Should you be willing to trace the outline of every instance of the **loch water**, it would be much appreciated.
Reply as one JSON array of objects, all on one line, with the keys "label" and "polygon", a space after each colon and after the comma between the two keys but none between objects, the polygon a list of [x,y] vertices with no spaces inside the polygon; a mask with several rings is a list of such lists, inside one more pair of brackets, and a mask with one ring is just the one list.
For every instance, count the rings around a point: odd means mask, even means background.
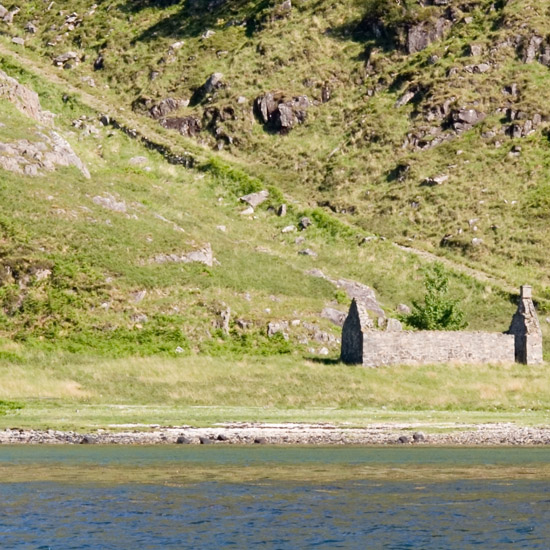
[{"label": "loch water", "polygon": [[128,447],[106,446],[0,446],[0,548],[44,550],[87,549],[177,549],[252,548],[275,549],[324,548],[444,549],[457,548],[550,548],[550,448],[483,448],[262,447],[188,446]]}]

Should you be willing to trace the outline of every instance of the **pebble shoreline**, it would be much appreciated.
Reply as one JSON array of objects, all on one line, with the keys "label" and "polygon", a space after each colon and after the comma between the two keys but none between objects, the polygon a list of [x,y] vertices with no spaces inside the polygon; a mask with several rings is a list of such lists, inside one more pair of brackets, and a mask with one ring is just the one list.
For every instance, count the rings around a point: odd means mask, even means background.
[{"label": "pebble shoreline", "polygon": [[437,433],[423,432],[416,426],[408,424],[379,424],[361,428],[352,428],[323,424],[274,424],[245,423],[241,424],[230,424],[207,428],[198,428],[189,426],[171,427],[152,426],[146,432],[142,426],[124,431],[99,430],[88,433],[52,430],[33,430],[13,428],[0,431],[0,444],[112,444],[135,445],[184,444],[248,445],[253,444],[299,445],[382,445],[485,446],[530,446],[550,445],[550,427],[519,427],[513,424],[491,424],[460,426],[430,426],[430,429],[443,429],[447,431]]}]

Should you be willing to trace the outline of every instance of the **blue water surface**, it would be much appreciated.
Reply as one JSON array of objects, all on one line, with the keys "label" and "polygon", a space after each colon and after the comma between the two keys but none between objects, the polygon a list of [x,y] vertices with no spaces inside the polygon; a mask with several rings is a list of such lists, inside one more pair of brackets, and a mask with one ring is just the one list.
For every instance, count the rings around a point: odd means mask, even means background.
[{"label": "blue water surface", "polygon": [[[0,486],[0,548],[44,550],[87,549],[170,549],[261,548],[268,549],[339,548],[424,549],[511,548],[548,549],[550,545],[550,487],[547,481],[533,479],[467,480],[456,479],[445,481],[429,480],[363,480],[338,483],[316,483],[313,474],[311,481],[220,482],[214,480],[177,485],[139,483],[104,485],[68,482],[10,482],[4,479]],[[173,453],[180,453],[183,463],[218,455],[212,461],[249,461],[250,449],[216,449],[211,456],[206,449],[175,450],[169,447],[165,451],[170,461],[175,460]],[[281,449],[261,449],[254,460],[266,459],[283,455],[302,462],[318,463],[310,456],[323,457],[322,450],[308,449]],[[361,460],[362,452],[368,462],[372,457],[370,451],[357,449],[340,453],[328,450],[333,461],[340,457],[342,468]],[[36,460],[44,453],[45,461],[56,467],[51,453],[63,455],[63,449],[42,451],[21,450],[21,460],[25,463],[33,453]],[[377,455],[390,461],[410,463],[406,449],[388,449]],[[91,456],[107,456],[97,448],[78,451],[71,447],[64,456],[76,460],[79,455],[89,462]],[[140,449],[107,450],[119,465],[122,456],[131,456],[130,461],[139,459]],[[163,451],[143,448],[142,461],[161,460]],[[487,461],[489,449],[480,453],[481,462]],[[14,448],[0,452],[5,457],[18,451]],[[528,450],[524,450],[522,461],[530,463]],[[506,459],[496,451],[495,462]],[[453,461],[454,450],[449,450],[448,461]],[[438,463],[443,461],[444,454],[436,454]],[[541,460],[541,452],[535,454],[536,462]]]}]

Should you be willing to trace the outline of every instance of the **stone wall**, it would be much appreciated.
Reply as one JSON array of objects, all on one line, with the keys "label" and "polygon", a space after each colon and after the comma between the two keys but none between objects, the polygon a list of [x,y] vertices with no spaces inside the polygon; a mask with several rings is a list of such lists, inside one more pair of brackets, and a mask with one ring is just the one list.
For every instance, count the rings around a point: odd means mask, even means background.
[{"label": "stone wall", "polygon": [[366,366],[381,366],[399,364],[423,364],[452,362],[467,363],[511,363],[515,361],[529,365],[543,363],[542,333],[532,299],[530,286],[522,286],[521,290],[519,304],[507,333],[466,332],[452,331],[408,331],[392,330],[396,326],[389,322],[385,331],[375,330],[373,321],[369,318],[366,306],[354,299],[343,327],[341,359],[348,364],[362,364]]},{"label": "stone wall", "polygon": [[498,333],[444,331],[420,331],[384,332],[372,330],[364,333],[362,364],[366,366],[382,366],[398,364],[406,365],[453,362],[466,363],[513,363],[515,359],[515,339],[513,335]]}]

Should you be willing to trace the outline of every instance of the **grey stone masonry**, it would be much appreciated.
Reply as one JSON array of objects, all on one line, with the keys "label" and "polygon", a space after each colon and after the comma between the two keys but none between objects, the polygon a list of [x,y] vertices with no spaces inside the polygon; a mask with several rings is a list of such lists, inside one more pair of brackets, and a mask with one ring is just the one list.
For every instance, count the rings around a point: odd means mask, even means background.
[{"label": "grey stone masonry", "polygon": [[419,331],[386,332],[370,331],[364,334],[364,341],[362,365],[371,367],[393,365],[410,365],[444,363],[514,363],[514,336],[500,333],[467,332],[449,331]]},{"label": "grey stone masonry", "polygon": [[526,365],[539,364],[543,363],[542,332],[532,299],[532,288],[527,285],[521,286],[520,299],[517,310],[513,317],[508,333],[514,336],[515,340],[515,361]]},{"label": "grey stone masonry", "polygon": [[517,311],[513,317],[509,331],[505,333],[469,332],[465,331],[423,331],[375,330],[373,321],[369,317],[365,305],[354,299],[343,326],[341,354],[341,360],[348,364],[360,364],[371,367],[402,364],[407,365],[455,362],[472,364],[491,363],[507,363],[520,362],[528,365],[542,363],[542,334],[531,296],[531,287],[523,285]]},{"label": "grey stone masonry", "polygon": [[342,333],[341,354],[341,358],[344,363],[351,364],[358,364],[362,363],[363,353],[364,333],[374,328],[374,324],[369,317],[365,305],[353,298],[348,315],[344,323]]}]

